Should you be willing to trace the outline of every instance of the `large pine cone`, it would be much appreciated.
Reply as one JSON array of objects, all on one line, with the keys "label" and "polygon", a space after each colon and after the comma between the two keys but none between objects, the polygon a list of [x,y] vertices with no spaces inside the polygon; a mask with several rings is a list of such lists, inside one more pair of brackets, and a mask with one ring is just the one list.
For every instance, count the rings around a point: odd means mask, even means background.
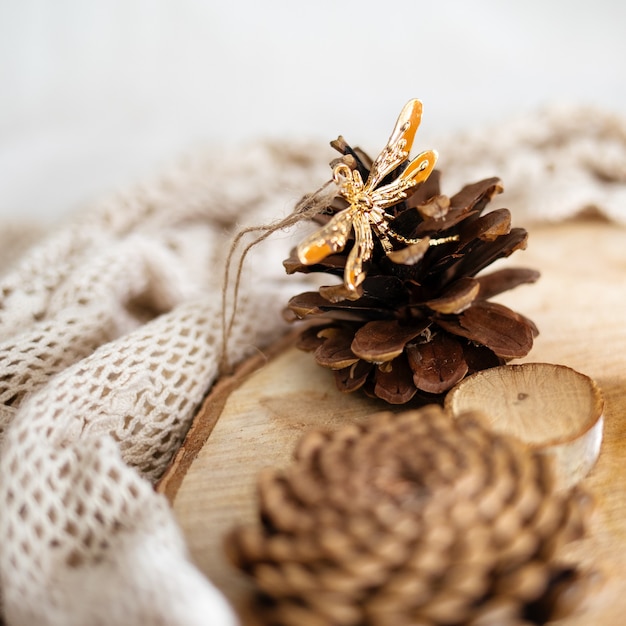
[{"label": "large pine cone", "polygon": [[284,471],[268,470],[259,479],[261,525],[236,528],[227,539],[227,549],[233,563],[254,577],[261,593],[259,607],[264,623],[284,626],[449,625],[495,626],[541,624],[570,612],[582,595],[585,578],[575,568],[553,560],[561,545],[582,535],[590,501],[580,492],[555,492],[549,461],[511,437],[496,434],[483,426],[479,416],[467,414],[455,420],[433,405],[398,415],[381,413],[362,425],[349,424],[334,432],[310,432],[300,442],[293,465]]},{"label": "large pine cone", "polygon": [[[467,186],[450,198],[440,194],[439,174],[436,170],[411,196],[390,210],[395,216],[390,225],[395,232],[408,239],[423,238],[426,247],[412,246],[388,256],[377,240],[357,299],[341,299],[341,288],[323,287],[317,292],[306,292],[292,298],[288,304],[288,319],[312,319],[316,324],[301,335],[299,347],[314,352],[317,363],[333,370],[339,390],[350,392],[359,389],[393,404],[404,404],[417,394],[424,403],[440,400],[441,396],[465,376],[476,371],[499,365],[528,353],[538,332],[532,321],[489,298],[522,283],[534,282],[540,276],[535,270],[511,268],[476,277],[478,273],[498,258],[505,257],[526,245],[527,233],[523,228],[511,228],[511,217],[507,208],[481,214],[493,196],[503,190],[498,178],[491,178]],[[284,262],[287,272],[323,272],[341,277],[351,247],[349,243],[344,250],[310,266],[300,263],[295,253]],[[429,239],[454,239],[437,246],[428,246]],[[331,215],[346,206],[336,202],[328,208]],[[368,170],[359,162],[365,177]],[[420,255],[417,263],[410,255]]]}]

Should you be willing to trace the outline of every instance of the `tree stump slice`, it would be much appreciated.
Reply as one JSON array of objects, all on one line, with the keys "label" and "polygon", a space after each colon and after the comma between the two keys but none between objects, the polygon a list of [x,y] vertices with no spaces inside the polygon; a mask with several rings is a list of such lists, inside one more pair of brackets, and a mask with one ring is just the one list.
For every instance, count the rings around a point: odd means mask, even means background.
[{"label": "tree stump slice", "polygon": [[592,379],[566,366],[546,363],[526,363],[517,365],[507,365],[479,372],[458,383],[446,396],[445,406],[454,415],[473,410],[483,412],[495,431],[514,435],[534,449],[539,450],[552,458],[558,483],[561,488],[570,488],[586,476],[597,460],[602,442],[604,402],[600,390]]},{"label": "tree stump slice", "polygon": [[[496,267],[523,266],[539,270],[542,275],[535,285],[522,286],[495,299],[534,320],[541,332],[530,355],[520,362],[543,362],[567,366],[595,380],[604,398],[604,437],[598,461],[581,483],[597,501],[588,537],[570,546],[565,556],[600,572],[604,584],[589,597],[583,610],[558,624],[573,626],[620,624],[626,611],[626,504],[626,242],[626,229],[599,219],[579,219],[557,224],[531,227],[528,249],[497,263]],[[296,441],[306,430],[321,426],[333,427],[351,420],[359,420],[390,406],[358,394],[344,395],[335,389],[332,373],[316,365],[312,355],[288,347],[263,364],[259,361],[231,381],[226,396],[216,399],[210,393],[185,443],[189,458],[172,466],[158,488],[168,495],[196,565],[226,594],[246,625],[255,624],[255,617],[247,608],[252,588],[247,578],[227,564],[222,545],[224,534],[236,524],[250,522],[256,518],[255,488],[258,471],[265,466],[284,467],[289,464]]]}]

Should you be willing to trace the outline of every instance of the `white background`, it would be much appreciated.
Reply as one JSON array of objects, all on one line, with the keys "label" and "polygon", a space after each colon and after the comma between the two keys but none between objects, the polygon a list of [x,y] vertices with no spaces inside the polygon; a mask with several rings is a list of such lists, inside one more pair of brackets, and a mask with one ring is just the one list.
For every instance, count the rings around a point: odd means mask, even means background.
[{"label": "white background", "polygon": [[259,137],[313,137],[326,141],[341,133],[353,142],[376,150],[386,139],[397,114],[408,97],[420,97],[425,108],[417,147],[429,147],[427,138],[507,118],[553,102],[594,104],[617,113],[626,112],[626,84],[623,66],[626,59],[626,4],[621,0],[529,0],[505,3],[493,0],[391,1],[272,0],[212,1],[191,0],[0,0],[0,216],[49,220],[148,174],[198,145],[241,144]]}]

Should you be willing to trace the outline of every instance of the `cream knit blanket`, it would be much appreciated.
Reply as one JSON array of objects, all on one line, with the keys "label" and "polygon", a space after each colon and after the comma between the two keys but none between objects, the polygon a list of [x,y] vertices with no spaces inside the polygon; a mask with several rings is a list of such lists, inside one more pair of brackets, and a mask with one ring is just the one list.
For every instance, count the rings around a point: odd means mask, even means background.
[{"label": "cream knit blanket", "polygon": [[[191,158],[156,180],[95,205],[32,242],[32,232],[7,225],[0,234],[0,592],[2,617],[9,626],[108,624],[227,625],[237,621],[220,594],[189,561],[180,532],[164,498],[152,489],[180,444],[203,397],[218,374],[221,344],[221,284],[225,257],[233,235],[246,225],[266,223],[287,215],[302,193],[314,190],[328,178],[330,149],[317,145],[258,143],[231,152]],[[574,109],[564,113],[548,112],[438,144],[444,171],[444,190],[449,193],[483,175],[501,175],[509,194],[498,206],[510,206],[517,224],[533,218],[558,219],[591,206],[626,224],[626,123],[597,111]],[[229,347],[233,362],[275,338],[283,329],[280,312],[290,294],[303,290],[300,278],[284,276],[281,262],[302,231],[278,233],[254,249],[246,263],[238,312]]]}]

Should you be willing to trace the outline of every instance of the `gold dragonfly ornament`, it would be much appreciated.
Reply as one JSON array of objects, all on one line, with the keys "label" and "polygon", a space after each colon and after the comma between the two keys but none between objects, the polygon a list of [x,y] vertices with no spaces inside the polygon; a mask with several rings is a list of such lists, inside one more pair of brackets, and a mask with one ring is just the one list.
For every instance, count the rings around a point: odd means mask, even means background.
[{"label": "gold dragonfly ornament", "polygon": [[435,166],[438,154],[433,150],[425,151],[416,156],[392,182],[379,186],[386,177],[408,159],[415,135],[421,121],[422,103],[417,99],[412,99],[403,108],[387,143],[372,165],[365,183],[358,169],[353,169],[344,162],[338,163],[333,170],[333,179],[337,186],[339,195],[347,201],[349,206],[333,216],[331,220],[320,229],[303,240],[297,247],[297,257],[302,264],[311,265],[318,263],[328,256],[344,249],[352,230],[354,234],[354,245],[347,257],[344,273],[344,286],[348,293],[356,295],[357,288],[365,278],[364,264],[371,258],[374,247],[373,230],[387,255],[393,256],[396,252],[389,238],[410,246],[428,247],[452,241],[458,237],[408,239],[394,231],[388,222],[394,217],[385,211],[406,198],[409,190],[427,179]]}]

